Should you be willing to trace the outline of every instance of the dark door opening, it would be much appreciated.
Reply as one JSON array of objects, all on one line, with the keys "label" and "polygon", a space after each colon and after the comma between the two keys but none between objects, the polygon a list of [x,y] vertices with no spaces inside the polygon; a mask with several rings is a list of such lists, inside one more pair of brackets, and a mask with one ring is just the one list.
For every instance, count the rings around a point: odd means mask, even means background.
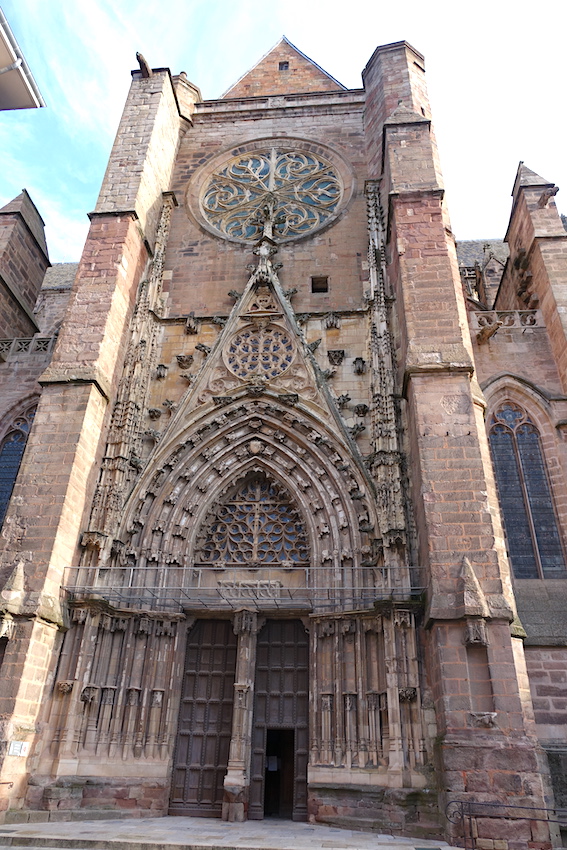
[{"label": "dark door opening", "polygon": [[293,813],[295,735],[293,729],[267,729],[266,748],[264,806],[264,817],[292,818]]},{"label": "dark door opening", "polygon": [[268,620],[258,636],[254,700],[254,712],[248,818],[252,820],[278,816],[298,821],[307,819],[308,704],[308,639],[302,623],[297,620]]}]

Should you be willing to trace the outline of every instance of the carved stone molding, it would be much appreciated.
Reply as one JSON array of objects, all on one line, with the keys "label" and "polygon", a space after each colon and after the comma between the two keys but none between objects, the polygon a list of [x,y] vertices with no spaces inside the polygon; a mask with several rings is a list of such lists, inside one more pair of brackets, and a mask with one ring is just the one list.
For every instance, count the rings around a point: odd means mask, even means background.
[{"label": "carved stone molding", "polygon": [[80,700],[85,703],[89,704],[93,703],[96,699],[98,694],[99,688],[95,686],[90,686],[90,685],[83,688],[80,696]]},{"label": "carved stone molding", "polygon": [[357,709],[357,694],[353,693],[347,693],[343,695],[344,697],[344,706],[346,712],[355,712]]},{"label": "carved stone molding", "polygon": [[256,613],[245,609],[243,609],[234,613],[233,626],[233,630],[236,635],[248,633],[249,634],[255,634],[258,629],[258,619]]},{"label": "carved stone molding", "polygon": [[299,401],[299,395],[296,393],[286,393],[284,394],[279,394],[278,399],[284,404],[291,406],[295,406]]},{"label": "carved stone molding", "polygon": [[348,428],[349,432],[352,437],[356,439],[362,432],[366,430],[366,426],[361,423],[356,423]]},{"label": "carved stone molding", "polygon": [[107,535],[98,531],[84,531],[81,536],[81,545],[83,548],[94,549],[101,549],[106,541]]},{"label": "carved stone molding", "polygon": [[185,333],[189,335],[194,335],[198,334],[199,330],[199,322],[195,318],[194,311],[191,311],[185,322]]},{"label": "carved stone molding", "polygon": [[69,694],[73,689],[74,681],[59,681],[57,684],[57,692],[63,696]]},{"label": "carved stone molding", "polygon": [[410,611],[402,609],[394,609],[393,614],[393,622],[396,627],[407,628],[411,627],[412,623],[412,616]]},{"label": "carved stone molding", "polygon": [[8,640],[13,638],[15,634],[15,624],[10,614],[4,613],[0,618],[0,638],[4,637],[8,639]]},{"label": "carved stone molding", "polygon": [[479,619],[477,620],[467,620],[465,630],[464,642],[468,645],[479,645],[488,646],[488,637],[485,619]]},{"label": "carved stone molding", "polygon": [[497,724],[496,725],[497,712],[470,712],[469,714],[471,726],[479,728],[496,728]]},{"label": "carved stone molding", "polygon": [[336,313],[330,312],[323,320],[323,325],[325,329],[340,328],[341,324],[340,318]]},{"label": "carved stone molding", "polygon": [[333,708],[333,694],[321,694],[321,711],[331,712]]},{"label": "carved stone molding", "polygon": [[281,595],[282,582],[274,580],[220,580],[218,584],[220,595],[227,599],[239,599],[266,600],[279,599]]},{"label": "carved stone molding", "polygon": [[345,349],[329,349],[327,352],[328,359],[331,365],[338,366],[343,362],[345,355]]},{"label": "carved stone molding", "polygon": [[414,687],[405,687],[399,689],[399,698],[400,702],[414,702],[417,698],[417,689]]},{"label": "carved stone molding", "polygon": [[181,369],[188,369],[193,364],[194,360],[194,354],[177,354],[176,359],[178,364]]}]

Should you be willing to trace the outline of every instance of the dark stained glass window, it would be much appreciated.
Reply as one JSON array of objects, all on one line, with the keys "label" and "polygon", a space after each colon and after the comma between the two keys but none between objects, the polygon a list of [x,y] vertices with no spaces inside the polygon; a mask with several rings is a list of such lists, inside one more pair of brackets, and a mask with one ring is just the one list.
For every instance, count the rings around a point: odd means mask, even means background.
[{"label": "dark stained glass window", "polygon": [[35,406],[27,410],[25,414],[14,421],[10,430],[0,445],[0,528],[2,526],[19,468],[36,408]]},{"label": "dark stained glass window", "polygon": [[518,406],[509,402],[499,408],[492,418],[489,436],[510,558],[515,576],[519,578],[563,578],[567,577],[564,555],[538,431],[525,412]]}]

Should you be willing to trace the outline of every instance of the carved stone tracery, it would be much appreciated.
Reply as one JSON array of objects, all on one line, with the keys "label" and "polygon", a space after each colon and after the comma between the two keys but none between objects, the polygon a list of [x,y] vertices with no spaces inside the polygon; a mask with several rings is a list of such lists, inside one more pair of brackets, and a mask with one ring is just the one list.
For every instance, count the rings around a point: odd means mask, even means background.
[{"label": "carved stone tracery", "polygon": [[215,566],[296,566],[308,563],[308,547],[303,521],[285,489],[264,474],[253,473],[235,488],[228,499],[214,508],[203,524],[204,540],[202,536],[195,557],[195,563],[211,564]]}]

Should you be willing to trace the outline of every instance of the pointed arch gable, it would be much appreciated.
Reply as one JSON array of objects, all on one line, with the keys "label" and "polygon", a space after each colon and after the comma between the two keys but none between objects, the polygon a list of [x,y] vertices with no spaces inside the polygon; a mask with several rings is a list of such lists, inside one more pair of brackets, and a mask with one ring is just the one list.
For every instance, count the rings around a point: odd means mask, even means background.
[{"label": "pointed arch gable", "polygon": [[[199,531],[212,509],[240,479],[253,472],[265,474],[285,488],[304,519],[309,549],[309,563],[294,576],[276,577],[282,585],[317,584],[321,587],[354,587],[361,579],[354,573],[375,549],[374,530],[377,526],[372,488],[343,443],[333,434],[302,412],[254,399],[232,405],[203,418],[198,429],[193,428],[149,466],[130,498],[120,537],[122,542],[114,564],[138,570],[134,583],[153,581],[161,586],[194,582],[198,570],[193,558]],[[199,575],[199,581],[206,579],[210,586],[219,582],[208,575]]]}]

